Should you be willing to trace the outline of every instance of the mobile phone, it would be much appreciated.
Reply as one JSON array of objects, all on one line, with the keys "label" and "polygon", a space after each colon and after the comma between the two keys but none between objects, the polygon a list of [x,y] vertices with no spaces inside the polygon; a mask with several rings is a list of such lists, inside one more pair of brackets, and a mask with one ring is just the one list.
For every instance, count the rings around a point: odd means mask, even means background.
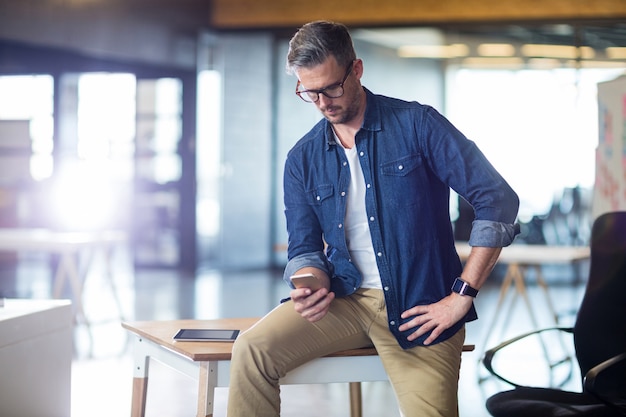
[{"label": "mobile phone", "polygon": [[224,329],[181,329],[172,337],[176,341],[212,341],[233,342],[239,334],[240,330]]},{"label": "mobile phone", "polygon": [[291,281],[296,288],[308,288],[312,290],[312,291],[316,291],[322,287],[321,281],[312,273],[307,273],[303,274],[293,275],[290,278]]}]

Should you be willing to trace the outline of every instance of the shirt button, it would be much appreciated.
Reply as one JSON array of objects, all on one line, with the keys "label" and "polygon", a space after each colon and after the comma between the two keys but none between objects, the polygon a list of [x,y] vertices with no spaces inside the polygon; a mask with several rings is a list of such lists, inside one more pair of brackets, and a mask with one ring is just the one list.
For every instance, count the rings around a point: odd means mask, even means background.
[{"label": "shirt button", "polygon": [[368,189],[371,188],[371,184],[368,183],[366,186]]},{"label": "shirt button", "polygon": [[319,197],[318,195],[316,198],[317,201],[320,201],[321,199],[320,195]]},{"label": "shirt button", "polygon": [[377,255],[379,257],[383,256],[382,255],[382,252],[378,252]]},{"label": "shirt button", "polygon": [[347,163],[345,160],[342,165],[345,167],[347,164]]},{"label": "shirt button", "polygon": [[374,217],[372,217],[374,216],[370,217],[370,221],[373,222],[374,221]]},{"label": "shirt button", "polygon": [[387,286],[385,286],[384,289],[384,291],[389,291],[389,287]]},{"label": "shirt button", "polygon": [[341,195],[342,197],[346,195],[346,192],[345,191],[341,193]]},{"label": "shirt button", "polygon": [[362,150],[360,153],[361,158],[363,155],[364,157],[364,153]]},{"label": "shirt button", "polygon": [[395,326],[395,321],[390,321],[390,325]]},{"label": "shirt button", "polygon": [[338,228],[342,228],[344,226],[340,223],[338,226]]},{"label": "shirt button", "polygon": [[398,168],[399,170],[403,170],[404,166],[403,165],[399,165]]}]

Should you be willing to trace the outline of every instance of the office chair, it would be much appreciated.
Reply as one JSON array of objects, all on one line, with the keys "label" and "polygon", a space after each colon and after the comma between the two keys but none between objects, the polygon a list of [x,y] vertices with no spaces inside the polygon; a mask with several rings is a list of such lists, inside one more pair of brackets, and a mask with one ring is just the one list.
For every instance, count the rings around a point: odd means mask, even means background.
[{"label": "office chair", "polygon": [[[601,417],[626,416],[626,211],[606,213],[597,218],[593,225],[590,240],[591,254],[589,276],[584,295],[573,328],[553,327],[529,332],[504,342],[486,352],[483,361],[488,371],[497,378],[515,386],[512,390],[500,392],[488,398],[486,402],[487,411],[494,417],[594,416]],[[494,370],[494,355],[501,350],[524,338],[545,332],[555,332],[560,335],[567,333],[573,334],[573,343],[582,378],[582,392],[573,392],[554,388],[523,386],[515,383]]]}]

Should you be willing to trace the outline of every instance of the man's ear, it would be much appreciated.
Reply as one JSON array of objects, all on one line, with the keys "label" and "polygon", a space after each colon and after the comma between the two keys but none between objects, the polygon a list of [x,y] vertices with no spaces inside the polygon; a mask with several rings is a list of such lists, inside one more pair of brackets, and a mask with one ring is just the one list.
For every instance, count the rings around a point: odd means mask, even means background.
[{"label": "man's ear", "polygon": [[364,69],[363,65],[363,61],[361,59],[357,58],[354,62],[353,67],[353,71],[357,79],[360,80],[363,74]]}]

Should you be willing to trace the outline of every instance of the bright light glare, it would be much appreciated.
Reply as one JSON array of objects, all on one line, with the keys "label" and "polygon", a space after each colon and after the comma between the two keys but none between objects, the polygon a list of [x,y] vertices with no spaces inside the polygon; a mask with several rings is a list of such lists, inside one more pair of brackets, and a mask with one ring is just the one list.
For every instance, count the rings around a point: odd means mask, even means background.
[{"label": "bright light glare", "polygon": [[77,148],[78,160],[67,160],[59,166],[60,171],[54,175],[54,184],[51,190],[51,198],[54,217],[59,227],[65,230],[100,230],[111,227],[117,219],[127,215],[123,207],[124,197],[130,191],[130,180],[132,176],[132,146],[135,130],[135,77],[131,74],[88,73],[80,76],[78,90],[79,99],[77,133]]},{"label": "bright light glare", "polygon": [[0,77],[0,92],[3,97],[10,97],[10,100],[0,100],[0,117],[3,119],[12,119],[17,120],[30,119],[41,116],[47,116],[52,115],[53,99],[53,78],[48,75],[25,75],[23,76],[8,76]]},{"label": "bright light glare", "polygon": [[132,143],[135,135],[135,94],[136,80],[133,74],[118,73],[108,74],[94,73],[81,75],[79,85],[78,134],[78,154],[81,159],[88,160],[103,160],[112,157],[111,150],[118,143]]},{"label": "bright light glare", "polygon": [[61,227],[65,230],[101,230],[107,228],[114,217],[116,207],[114,199],[116,195],[111,184],[98,168],[94,168],[93,164],[85,164],[58,177],[51,191],[53,212]]}]

